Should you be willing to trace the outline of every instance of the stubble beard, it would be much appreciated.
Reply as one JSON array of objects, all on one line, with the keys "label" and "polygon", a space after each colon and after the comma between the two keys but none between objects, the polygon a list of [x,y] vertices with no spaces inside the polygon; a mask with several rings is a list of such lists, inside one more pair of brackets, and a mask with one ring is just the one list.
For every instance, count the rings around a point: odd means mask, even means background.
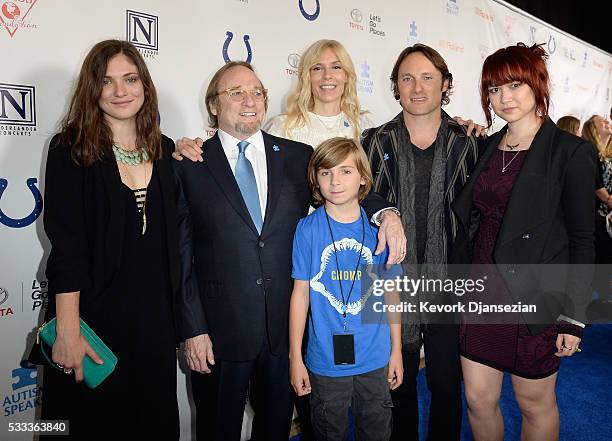
[{"label": "stubble beard", "polygon": [[248,137],[252,135],[261,129],[261,122],[254,122],[252,123],[236,123],[234,128],[236,132],[240,134]]}]

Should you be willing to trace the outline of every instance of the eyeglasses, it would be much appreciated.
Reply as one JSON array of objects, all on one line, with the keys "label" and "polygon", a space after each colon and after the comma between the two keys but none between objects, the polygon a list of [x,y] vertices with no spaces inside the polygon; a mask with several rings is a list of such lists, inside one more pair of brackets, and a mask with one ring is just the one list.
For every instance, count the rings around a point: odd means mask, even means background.
[{"label": "eyeglasses", "polygon": [[228,88],[228,89],[218,92],[216,96],[226,93],[227,95],[232,101],[239,102],[243,101],[247,96],[247,95],[251,95],[254,101],[260,102],[265,100],[267,97],[267,89],[259,88],[254,89],[249,91],[241,88]]}]

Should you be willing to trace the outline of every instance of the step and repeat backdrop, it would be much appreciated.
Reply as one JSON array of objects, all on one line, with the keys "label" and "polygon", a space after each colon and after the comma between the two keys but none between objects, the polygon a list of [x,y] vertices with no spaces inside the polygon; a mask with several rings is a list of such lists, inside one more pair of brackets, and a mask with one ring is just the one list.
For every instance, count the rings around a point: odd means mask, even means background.
[{"label": "step and repeat backdrop", "polygon": [[[211,136],[202,95],[214,71],[228,60],[246,60],[253,64],[270,93],[269,117],[283,111],[287,94],[295,84],[300,53],[311,43],[322,38],[334,38],[345,44],[356,66],[361,104],[375,122],[384,123],[401,110],[391,94],[389,76],[396,57],[405,46],[420,42],[434,47],[445,57],[455,78],[455,89],[447,112],[483,122],[478,95],[478,82],[483,59],[498,48],[521,41],[527,44],[543,43],[550,56],[553,120],[570,113],[583,121],[595,113],[609,117],[612,81],[612,56],[501,2],[489,0],[375,0],[176,0],[108,0],[102,1],[0,0],[0,265],[0,398],[1,402],[0,439],[32,439],[32,435],[7,434],[8,422],[33,422],[45,387],[37,386],[37,369],[24,361],[36,327],[47,304],[47,283],[44,272],[49,246],[42,226],[44,167],[48,143],[66,109],[68,98],[84,56],[93,44],[107,38],[127,39],[135,44],[145,58],[158,90],[162,131],[171,138]],[[178,379],[183,441],[191,439],[192,412],[188,397],[188,379],[182,370]],[[245,437],[250,416],[245,417]]]}]

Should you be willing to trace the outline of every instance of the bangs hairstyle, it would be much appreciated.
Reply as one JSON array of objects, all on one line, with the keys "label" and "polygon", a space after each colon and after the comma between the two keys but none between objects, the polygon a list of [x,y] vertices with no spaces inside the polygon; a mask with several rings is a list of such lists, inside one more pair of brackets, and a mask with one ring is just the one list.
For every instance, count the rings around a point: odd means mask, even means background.
[{"label": "bangs hairstyle", "polygon": [[372,188],[373,178],[369,162],[363,148],[355,140],[339,137],[335,137],[321,143],[314,151],[309,161],[308,168],[308,180],[315,206],[321,206],[325,201],[318,187],[317,178],[317,173],[322,169],[330,169],[335,167],[343,162],[350,154],[354,158],[357,170],[365,182],[360,188],[358,196],[360,202],[365,198]]},{"label": "bangs hairstyle", "polygon": [[[211,108],[212,105],[217,105],[219,101],[219,92],[223,91],[218,90],[220,82],[227,71],[235,67],[241,66],[250,70],[254,73],[256,72],[250,63],[243,61],[230,61],[217,70],[213,76],[208,86],[205,97],[205,104],[209,115],[208,120],[211,128],[218,128],[218,117],[212,113]],[[264,102],[266,112],[267,111],[268,105],[268,98],[266,94]],[[260,79],[259,80],[261,88],[265,89]]]},{"label": "bangs hairstyle", "polygon": [[573,116],[568,115],[560,118],[559,119],[556,124],[558,128],[575,135],[577,134],[580,127],[580,120]]},{"label": "bangs hairstyle", "polygon": [[453,86],[453,76],[450,72],[447,64],[444,59],[435,49],[423,44],[415,44],[404,49],[397,58],[390,77],[393,94],[396,100],[400,99],[398,83],[399,71],[400,66],[405,59],[410,55],[414,53],[420,53],[426,57],[442,75],[442,81],[441,88],[443,88],[445,81],[448,81],[448,87],[446,91],[442,93],[441,105],[445,105],[449,104]]},{"label": "bangs hairstyle", "polygon": [[546,64],[547,54],[540,43],[529,47],[520,42],[515,45],[500,49],[486,58],[484,62],[481,77],[480,93],[481,97],[481,105],[486,117],[488,127],[492,126],[492,117],[489,96],[489,88],[502,85],[516,81],[529,85],[535,95],[536,113],[539,117],[544,118],[548,116],[548,112],[550,100],[549,81],[549,76]]},{"label": "bangs hairstyle", "polygon": [[136,145],[139,150],[146,152],[151,161],[162,157],[161,136],[158,119],[158,101],[155,87],[143,58],[137,49],[129,42],[118,40],[106,40],[96,44],[85,57],[78,77],[75,90],[71,98],[68,111],[63,120],[61,130],[63,139],[72,145],[71,156],[75,163],[82,166],[89,166],[106,158],[113,158],[112,148],[113,134],[98,103],[101,95],[108,63],[116,55],[123,54],[135,65],[144,90],[144,103],[136,115]]},{"label": "bangs hairstyle", "polygon": [[335,40],[322,39],[315,42],[307,48],[300,58],[298,69],[298,83],[287,99],[287,115],[284,125],[284,135],[290,138],[292,129],[304,127],[308,120],[308,112],[314,109],[314,99],[311,87],[311,70],[318,62],[323,51],[330,49],[336,56],[346,74],[347,79],[341,99],[340,108],[349,120],[354,129],[353,138],[358,141],[361,133],[360,122],[361,113],[359,99],[357,95],[356,73],[352,59],[342,44]]}]

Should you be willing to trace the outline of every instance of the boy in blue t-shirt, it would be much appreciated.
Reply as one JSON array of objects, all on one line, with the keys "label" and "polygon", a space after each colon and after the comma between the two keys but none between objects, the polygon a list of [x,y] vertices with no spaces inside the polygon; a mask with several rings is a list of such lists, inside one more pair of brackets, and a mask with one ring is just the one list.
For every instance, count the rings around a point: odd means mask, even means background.
[{"label": "boy in blue t-shirt", "polygon": [[[308,179],[315,201],[323,205],[298,223],[293,244],[293,269],[292,276],[295,280],[291,299],[289,328],[290,336],[290,379],[296,394],[302,396],[312,392],[310,403],[313,428],[317,439],[344,441],[348,425],[348,407],[352,408],[359,440],[389,440],[392,423],[390,390],[401,385],[403,373],[401,350],[401,333],[398,315],[390,326],[385,315],[379,313],[377,323],[363,324],[361,314],[367,298],[362,298],[361,281],[366,275],[361,273],[365,265],[385,264],[387,252],[376,256],[377,230],[371,226],[359,203],[371,190],[372,176],[367,158],[362,148],[351,139],[333,138],[322,143],[314,152],[308,167]],[[302,344],[307,317],[308,321],[308,340],[304,364],[302,357]]]}]

